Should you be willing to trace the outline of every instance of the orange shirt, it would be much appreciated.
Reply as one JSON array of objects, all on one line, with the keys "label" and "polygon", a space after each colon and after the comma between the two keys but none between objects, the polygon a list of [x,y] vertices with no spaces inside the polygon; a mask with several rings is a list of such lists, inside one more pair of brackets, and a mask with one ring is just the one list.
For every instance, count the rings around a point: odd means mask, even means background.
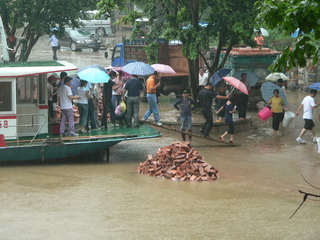
[{"label": "orange shirt", "polygon": [[259,37],[255,37],[254,40],[255,41],[257,45],[263,45],[264,44],[264,40],[263,36],[257,36]]},{"label": "orange shirt", "polygon": [[146,85],[147,89],[147,93],[156,93],[156,89],[152,90],[150,89],[153,88],[156,86],[156,79],[154,75],[151,75],[147,80],[147,87]]}]

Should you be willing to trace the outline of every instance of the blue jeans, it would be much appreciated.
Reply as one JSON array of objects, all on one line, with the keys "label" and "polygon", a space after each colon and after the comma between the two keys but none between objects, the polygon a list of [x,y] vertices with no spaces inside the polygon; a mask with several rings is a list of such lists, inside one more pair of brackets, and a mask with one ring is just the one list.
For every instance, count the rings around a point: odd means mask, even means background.
[{"label": "blue jeans", "polygon": [[191,115],[190,117],[185,117],[185,118],[180,116],[180,127],[181,131],[190,130],[192,130],[192,119]]},{"label": "blue jeans", "polygon": [[79,102],[78,107],[80,115],[80,119],[79,124],[83,127],[85,127],[87,122],[88,114],[88,104],[80,104]]},{"label": "blue jeans", "polygon": [[94,108],[93,100],[92,99],[88,99],[88,114],[86,126],[86,129],[89,129],[89,122],[91,126],[91,129],[95,129],[97,128],[96,123],[96,116],[95,116],[97,113]]},{"label": "blue jeans", "polygon": [[148,92],[147,96],[147,100],[149,105],[149,107],[147,111],[144,116],[145,119],[148,119],[153,112],[153,114],[154,118],[156,123],[160,122],[159,110],[158,109],[157,98],[155,93],[153,94],[149,94]]},{"label": "blue jeans", "polygon": [[122,96],[120,95],[112,95],[112,101],[113,109],[116,109],[119,104],[120,104]]}]

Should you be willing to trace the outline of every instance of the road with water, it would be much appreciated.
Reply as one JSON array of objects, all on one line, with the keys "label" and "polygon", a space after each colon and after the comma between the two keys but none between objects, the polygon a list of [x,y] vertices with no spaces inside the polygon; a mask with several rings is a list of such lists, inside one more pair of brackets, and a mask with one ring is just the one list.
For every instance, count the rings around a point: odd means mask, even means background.
[{"label": "road with water", "polygon": [[[281,129],[281,136],[272,136],[271,121],[261,122],[256,116],[257,112],[252,112],[253,126],[248,131],[235,134],[235,141],[242,147],[224,148],[213,147],[215,142],[194,138],[192,144],[207,161],[220,171],[220,178],[212,182],[176,182],[138,174],[136,170],[139,163],[145,160],[148,154],[154,154],[160,148],[180,139],[178,134],[165,131],[161,138],[123,142],[111,148],[110,162],[94,159],[76,162],[63,161],[53,163],[11,164],[0,167],[0,201],[2,206],[0,210],[0,239],[162,239],[246,239],[268,239],[272,240],[281,239],[320,239],[320,203],[315,201],[307,201],[293,218],[289,218],[302,201],[302,195],[298,193],[299,189],[307,192],[320,193],[305,182],[301,175],[314,185],[320,187],[320,155],[317,151],[317,145],[312,143],[311,134],[307,133],[305,138],[308,142],[301,146],[294,141],[303,125],[301,117],[295,119],[288,129]],[[63,48],[58,54],[59,58],[72,62],[79,66],[96,63],[107,65],[111,64],[103,58],[103,51],[95,52],[90,51],[74,52]],[[36,51],[30,56],[30,60],[49,60],[53,56],[45,38],[36,47]],[[174,98],[164,97],[160,105],[162,118],[171,119],[179,114],[170,107]],[[289,108],[295,110],[306,93],[303,91],[289,92]],[[141,114],[146,109],[146,105],[142,103]],[[320,121],[316,120],[317,130],[319,132]]]}]

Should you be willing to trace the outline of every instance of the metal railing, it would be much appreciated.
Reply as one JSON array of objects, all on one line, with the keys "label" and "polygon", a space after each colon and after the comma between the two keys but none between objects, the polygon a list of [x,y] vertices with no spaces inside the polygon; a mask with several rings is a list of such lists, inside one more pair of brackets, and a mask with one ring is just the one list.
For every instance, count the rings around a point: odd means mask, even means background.
[{"label": "metal railing", "polygon": [[[31,145],[34,141],[37,136],[38,136],[42,129],[47,123],[47,116],[43,114],[37,113],[33,113],[35,114],[16,114],[18,123],[19,119],[23,119],[27,117],[31,117],[31,123],[23,124],[19,124],[7,126],[10,127],[16,128],[16,136],[10,136],[6,135],[5,137],[9,138],[13,138],[16,137],[17,139],[17,145],[19,145],[19,142],[21,137],[32,136],[32,138],[30,141],[29,145]],[[37,131],[19,133],[19,128],[23,128],[21,127],[28,128],[34,128],[38,127],[39,128],[35,129]],[[44,119],[43,120],[43,121],[40,120]],[[38,118],[41,117],[40,119]]]}]

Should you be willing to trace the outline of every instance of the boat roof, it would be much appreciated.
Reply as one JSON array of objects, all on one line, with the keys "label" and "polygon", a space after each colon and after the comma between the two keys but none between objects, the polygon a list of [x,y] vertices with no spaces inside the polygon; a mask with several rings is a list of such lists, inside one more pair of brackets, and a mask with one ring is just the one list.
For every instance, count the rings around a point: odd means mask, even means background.
[{"label": "boat roof", "polygon": [[29,76],[41,74],[42,74],[65,71],[71,71],[76,70],[79,68],[77,66],[73,64],[66,61],[49,61],[23,62],[19,62],[1,63],[0,66],[0,78],[17,77]]}]

